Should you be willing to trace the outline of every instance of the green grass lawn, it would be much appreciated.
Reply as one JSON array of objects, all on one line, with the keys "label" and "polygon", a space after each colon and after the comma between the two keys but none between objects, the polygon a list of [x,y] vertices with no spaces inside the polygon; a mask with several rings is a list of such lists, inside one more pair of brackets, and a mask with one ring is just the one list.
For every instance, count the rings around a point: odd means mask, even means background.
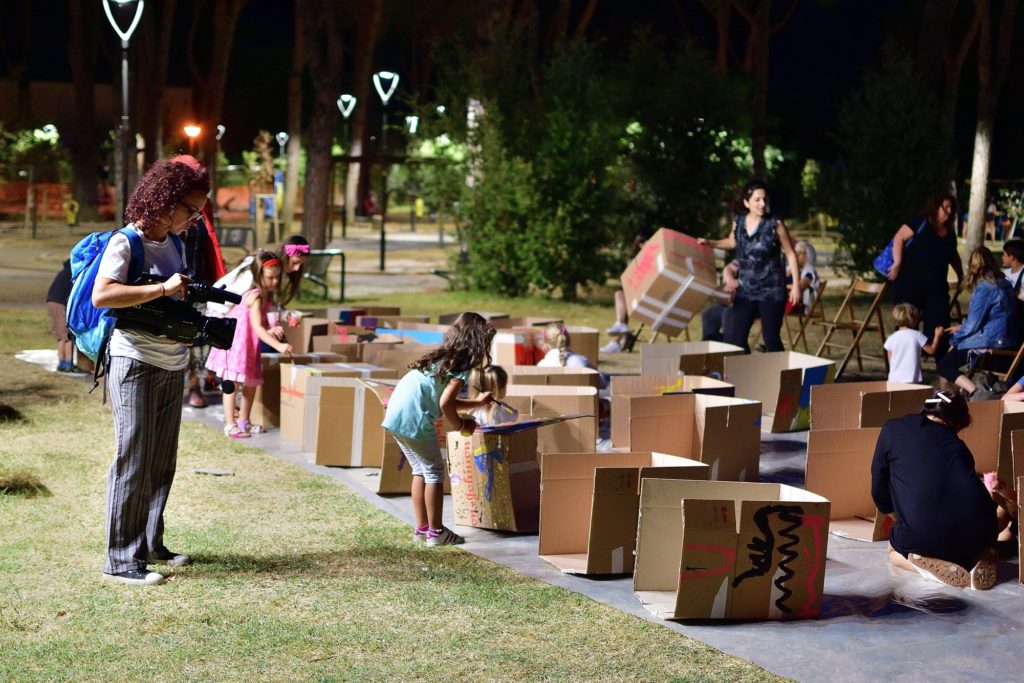
[{"label": "green grass lawn", "polygon": [[[41,483],[42,491],[0,493],[0,680],[537,680],[766,680],[775,678],[747,662],[574,593],[552,587],[454,548],[426,549],[412,544],[408,528],[334,481],[308,473],[259,450],[244,447],[203,426],[188,422],[182,428],[177,477],[166,514],[168,546],[195,555],[196,565],[175,570],[166,585],[147,589],[102,583],[104,490],[113,444],[110,414],[84,381],[48,373],[12,358],[17,349],[50,347],[44,309],[0,309],[0,404],[14,410],[1,412],[0,478]],[[194,468],[228,468],[235,476],[215,477],[193,473]],[[468,306],[481,301],[455,298],[442,303]],[[538,315],[539,302],[525,302],[526,310]],[[589,308],[573,308],[584,320]]]}]

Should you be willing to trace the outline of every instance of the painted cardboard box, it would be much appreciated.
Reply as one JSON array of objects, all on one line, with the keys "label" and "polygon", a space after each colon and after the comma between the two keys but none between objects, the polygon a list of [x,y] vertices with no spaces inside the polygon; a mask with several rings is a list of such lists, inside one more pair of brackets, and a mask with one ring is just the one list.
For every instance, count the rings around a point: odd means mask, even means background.
[{"label": "painted cardboard box", "polygon": [[610,388],[613,415],[616,407],[616,397],[631,396],[655,396],[680,393],[692,393],[732,397],[736,394],[733,385],[705,376],[671,374],[662,376],[652,375],[619,375],[611,377]]},{"label": "painted cardboard box", "polygon": [[613,446],[635,452],[660,452],[688,458],[708,464],[710,468],[710,480],[757,481],[759,468],[761,405],[752,400],[700,394],[670,394],[659,396],[622,396],[613,398],[611,437]]},{"label": "painted cardboard box", "polygon": [[835,365],[833,361],[805,354],[790,352],[773,352],[725,357],[725,381],[733,384],[736,388],[736,395],[760,401],[764,409],[765,422],[773,433],[807,430],[810,424],[810,398],[812,386],[835,382]]},{"label": "painted cardboard box", "polygon": [[539,555],[564,573],[591,575],[632,573],[633,567],[641,480],[648,477],[707,480],[709,473],[708,465],[680,457],[657,453],[564,453],[541,455],[541,484]]},{"label": "painted cardboard box", "polygon": [[429,316],[425,315],[363,315],[356,318],[356,325],[371,329],[382,328],[396,328],[408,323],[416,323],[429,324]]},{"label": "painted cardboard box", "polygon": [[597,391],[592,387],[510,385],[504,401],[520,412],[522,416],[531,416],[537,418],[550,418],[562,415],[581,414],[587,416],[557,423],[540,430],[537,437],[537,449],[539,453],[590,452],[595,448],[597,437]]},{"label": "painted cardboard box", "polygon": [[[847,538],[871,542],[887,539],[892,525],[892,519],[878,512],[871,497],[871,464],[881,426],[848,429],[812,430],[808,436],[805,488],[832,500],[830,532]],[[1024,405],[998,401],[969,402],[972,424],[959,435],[974,455],[977,472],[1005,472],[1004,481],[1012,481],[1012,430],[1024,428]],[[899,393],[911,395],[918,390],[909,389]],[[902,397],[891,405],[897,406]],[[899,410],[910,408],[909,403]],[[881,416],[872,420],[877,423]]]},{"label": "painted cardboard box", "polygon": [[536,365],[545,355],[540,349],[541,333],[540,328],[524,327],[499,329],[492,342],[491,356],[493,363],[506,368],[518,365]]},{"label": "painted cardboard box", "polygon": [[621,276],[622,286],[632,323],[642,322],[650,329],[671,338],[678,336],[687,328],[694,315],[700,311],[709,298],[725,302],[729,297],[718,290],[718,276],[712,249],[685,234],[662,227],[649,239]]},{"label": "painted cardboard box", "polygon": [[327,307],[325,317],[332,321],[339,321],[351,325],[355,324],[357,317],[363,315],[388,316],[396,316],[401,315],[401,307],[367,305],[365,306],[339,306]]},{"label": "painted cardboard box", "polygon": [[494,327],[499,330],[510,328],[526,327],[541,328],[553,322],[564,323],[564,319],[539,316],[520,316],[518,317],[507,317],[495,319],[491,321]]},{"label": "painted cardboard box", "polygon": [[469,436],[464,436],[458,432],[448,432],[447,439],[448,467],[452,491],[452,504],[456,524],[473,527],[520,532],[536,532],[538,528],[540,496],[539,484],[540,474],[537,458],[537,429],[530,429],[512,434],[488,434],[478,431]]},{"label": "painted cardboard box", "polygon": [[263,353],[261,357],[263,384],[258,386],[250,413],[250,420],[265,427],[276,427],[280,425],[280,405],[281,369],[282,365],[301,364],[323,362],[341,362],[345,360],[344,356],[334,353],[294,354],[290,356],[274,353]]},{"label": "painted cardboard box", "polygon": [[783,484],[716,482],[647,478],[642,481],[633,590],[645,609],[661,619],[804,619],[820,617],[826,561],[830,502],[819,495]]},{"label": "painted cardboard box", "polygon": [[303,446],[304,450],[315,451],[315,444],[307,440],[307,432],[311,435],[315,435],[317,421],[320,413],[319,409],[320,391],[330,378],[372,378],[389,379],[394,378],[396,373],[392,369],[361,363],[314,363],[302,365],[293,365],[281,373],[281,435]]},{"label": "painted cardboard box", "polygon": [[411,341],[422,345],[431,344],[441,344],[448,327],[409,323],[405,323],[399,328],[380,327],[375,329],[375,334],[383,338],[394,338],[403,341]]},{"label": "painted cardboard box", "polygon": [[600,375],[598,371],[587,368],[541,367],[524,365],[507,366],[509,384],[551,386],[589,386],[599,389],[600,381]]},{"label": "painted cardboard box", "polygon": [[728,356],[742,355],[744,350],[740,347],[715,341],[698,341],[694,342],[681,342],[646,344],[641,345],[641,374],[662,376],[679,374],[708,376],[720,380],[724,377],[724,358]]}]

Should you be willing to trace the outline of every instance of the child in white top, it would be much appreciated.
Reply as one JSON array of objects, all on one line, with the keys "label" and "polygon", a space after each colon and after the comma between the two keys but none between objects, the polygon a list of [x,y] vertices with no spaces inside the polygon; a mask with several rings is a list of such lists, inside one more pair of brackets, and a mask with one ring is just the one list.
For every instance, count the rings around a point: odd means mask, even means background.
[{"label": "child in white top", "polygon": [[921,352],[933,354],[942,336],[943,329],[940,325],[934,329],[931,344],[926,336],[917,329],[920,319],[920,312],[914,305],[902,303],[895,306],[893,312],[893,320],[898,329],[887,338],[884,345],[889,361],[889,371],[888,380],[893,382],[918,383],[922,381],[921,364]]},{"label": "child in white top", "polygon": [[816,294],[819,278],[816,268],[816,249],[806,240],[800,240],[794,243],[794,249],[800,271],[799,283],[801,294],[801,302],[796,308],[787,304],[787,313],[794,313],[805,314],[810,311]]}]

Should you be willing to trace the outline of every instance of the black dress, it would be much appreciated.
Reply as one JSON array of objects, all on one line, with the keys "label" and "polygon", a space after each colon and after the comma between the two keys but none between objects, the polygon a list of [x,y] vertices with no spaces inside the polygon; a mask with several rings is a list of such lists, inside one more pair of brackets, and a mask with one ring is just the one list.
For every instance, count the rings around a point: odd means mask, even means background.
[{"label": "black dress", "polygon": [[889,536],[892,547],[905,556],[912,552],[954,562],[969,569],[983,550],[996,546],[996,506],[975,470],[974,458],[965,444],[951,429],[922,415],[908,415],[888,422],[881,429],[872,464],[872,497],[879,511],[886,514],[895,512],[897,519]]},{"label": "black dress", "polygon": [[[957,238],[951,230],[943,237],[939,237],[930,225],[925,225],[924,230],[918,230],[925,219],[921,216],[916,216],[905,223],[916,233],[909,247],[905,246],[899,275],[891,284],[891,299],[893,304],[910,303],[920,310],[925,336],[931,336],[936,326],[948,327],[950,323],[948,271],[951,261],[957,256]],[[942,350],[935,355],[942,357],[948,344],[945,337],[941,344]]]}]

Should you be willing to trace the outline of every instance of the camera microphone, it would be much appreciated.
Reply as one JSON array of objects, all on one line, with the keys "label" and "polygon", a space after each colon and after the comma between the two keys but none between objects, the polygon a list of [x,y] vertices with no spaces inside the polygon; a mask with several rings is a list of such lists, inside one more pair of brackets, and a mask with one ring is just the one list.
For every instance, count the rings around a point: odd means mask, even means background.
[{"label": "camera microphone", "polygon": [[224,380],[221,382],[221,386],[223,394],[230,395],[234,393],[235,389],[235,383],[230,380]]}]

